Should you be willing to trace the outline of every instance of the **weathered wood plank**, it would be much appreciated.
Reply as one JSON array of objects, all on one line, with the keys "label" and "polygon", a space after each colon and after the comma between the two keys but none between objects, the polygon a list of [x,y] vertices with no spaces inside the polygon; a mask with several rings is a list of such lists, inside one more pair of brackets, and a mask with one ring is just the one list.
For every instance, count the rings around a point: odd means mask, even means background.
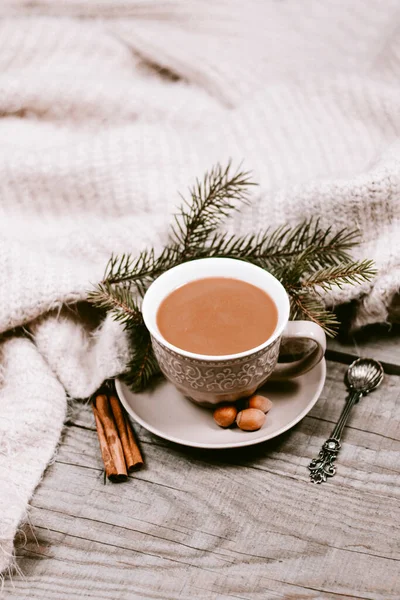
[{"label": "weathered wood plank", "polygon": [[353,360],[361,356],[366,356],[374,358],[382,363],[387,373],[400,375],[400,325],[395,325],[391,327],[384,325],[368,327],[345,338],[336,339],[328,341],[328,346],[327,357],[332,360],[343,362],[349,364]]},{"label": "weathered wood plank", "polygon": [[30,517],[38,543],[27,528],[27,542],[20,541],[19,564],[25,575],[5,584],[6,597],[15,600],[31,598],[68,600],[81,597],[122,599],[135,598],[185,599],[202,598],[221,600],[236,598],[260,599],[359,598],[390,600],[400,598],[399,564],[400,558],[400,482],[398,460],[400,448],[400,426],[399,377],[387,376],[381,388],[361,402],[354,411],[338,463],[338,473],[333,480],[322,486],[314,486],[308,482],[307,465],[327,436],[342,407],[345,396],[343,381],[345,365],[329,363],[327,380],[323,395],[310,414],[296,428],[277,439],[251,448],[216,452],[186,449],[164,441],[136,426],[146,457],[146,468],[132,476],[128,484],[103,485],[102,470],[92,416],[88,407],[81,406],[66,429],[55,463],[50,466],[32,501]]},{"label": "weathered wood plank", "polygon": [[[232,473],[213,468],[206,471],[209,486],[198,489],[197,473],[185,478],[185,489],[153,485],[138,479],[130,486],[120,486],[121,496],[113,491],[112,497],[98,494],[99,479],[97,474],[81,468],[55,464],[51,469],[52,488],[49,493],[39,489],[31,513],[40,547],[30,538],[27,544],[27,552],[38,552],[43,558],[39,566],[35,564],[33,582],[52,576],[54,597],[64,586],[67,591],[65,598],[72,598],[68,571],[63,577],[60,562],[73,563],[76,579],[87,581],[85,591],[104,598],[128,598],[127,592],[143,593],[143,597],[182,597],[180,590],[187,588],[185,598],[195,597],[198,584],[210,593],[259,598],[268,591],[286,599],[289,586],[300,588],[312,588],[323,592],[370,598],[396,598],[396,582],[398,567],[395,531],[390,531],[400,512],[380,497],[374,501],[350,494],[346,489],[336,491],[310,486],[311,495],[305,498],[298,483],[261,471]],[[45,589],[32,585],[29,597],[43,597]],[[59,513],[47,509],[46,502],[60,507]],[[104,588],[100,596],[98,582],[104,575]],[[23,563],[29,577],[29,563],[27,555]],[[366,521],[363,508],[375,518]],[[303,597],[319,597],[307,592]],[[102,566],[110,566],[103,575]],[[270,584],[271,579],[284,585]],[[240,477],[240,486],[233,485]],[[356,565],[360,572],[353,574]]]}]

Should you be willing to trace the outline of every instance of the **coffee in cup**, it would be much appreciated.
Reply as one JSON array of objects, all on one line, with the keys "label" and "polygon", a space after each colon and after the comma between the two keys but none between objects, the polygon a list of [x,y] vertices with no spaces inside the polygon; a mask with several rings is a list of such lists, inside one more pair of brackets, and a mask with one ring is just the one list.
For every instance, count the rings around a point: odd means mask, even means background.
[{"label": "coffee in cup", "polygon": [[203,355],[231,355],[249,350],[260,345],[270,338],[274,331],[278,322],[278,310],[270,295],[259,287],[238,279],[223,277],[208,277],[186,283],[171,292],[161,303],[157,312],[157,326],[164,339],[180,349]]},{"label": "coffee in cup", "polygon": [[[205,258],[184,263],[165,272],[153,282],[144,296],[142,308],[144,321],[150,333],[154,351],[162,372],[180,391],[194,401],[202,404],[213,405],[223,402],[230,402],[252,395],[268,378],[283,379],[299,376],[314,367],[323,357],[326,346],[325,334],[319,325],[310,321],[289,321],[290,304],[288,296],[283,286],[274,276],[258,266],[240,260],[225,258]],[[278,363],[281,340],[312,340],[315,346],[313,351],[299,360],[289,363]],[[192,334],[186,336],[180,324],[186,319],[194,332],[196,321],[204,319],[204,327],[197,328],[197,333],[202,333],[203,339],[196,338],[196,346]],[[206,304],[204,294],[199,302],[194,296],[208,285],[211,305],[208,301],[202,312],[199,307]],[[227,290],[229,286],[237,295],[231,311]],[[268,318],[253,319],[252,310],[266,312]],[[237,329],[243,328],[243,332],[229,332],[236,324]],[[251,301],[247,295],[250,289],[254,295]],[[226,325],[226,339],[223,339],[224,321]],[[218,292],[211,297],[213,285]],[[214,309],[215,315],[207,314]],[[215,336],[214,327],[219,330]],[[240,305],[240,297],[245,304]],[[208,333],[211,341],[206,340]]]}]

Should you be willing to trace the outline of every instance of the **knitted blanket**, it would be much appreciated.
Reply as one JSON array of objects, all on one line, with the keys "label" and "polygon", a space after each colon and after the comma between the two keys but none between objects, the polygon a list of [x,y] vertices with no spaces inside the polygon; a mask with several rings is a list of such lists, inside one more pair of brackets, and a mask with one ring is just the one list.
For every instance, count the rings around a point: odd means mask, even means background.
[{"label": "knitted blanket", "polygon": [[[371,284],[337,290],[330,302],[358,301],[354,326],[386,320],[400,285],[400,102],[400,14],[397,0],[308,1],[226,0],[161,0],[82,3],[82,15],[74,3],[21,3],[10,0],[4,3],[6,16],[0,23],[0,284],[1,381],[0,394],[0,573],[12,561],[14,533],[27,514],[29,500],[56,448],[66,413],[67,397],[84,398],[94,392],[104,379],[122,371],[129,353],[121,327],[110,319],[98,324],[82,302],[93,284],[100,280],[110,253],[135,252],[149,244],[161,247],[181,193],[216,162],[243,164],[260,184],[252,205],[226,225],[238,234],[284,223],[295,224],[311,215],[320,217],[322,226],[360,228],[363,243],[354,256],[374,259],[380,272]],[[27,17],[18,6],[22,4],[33,10]]]}]

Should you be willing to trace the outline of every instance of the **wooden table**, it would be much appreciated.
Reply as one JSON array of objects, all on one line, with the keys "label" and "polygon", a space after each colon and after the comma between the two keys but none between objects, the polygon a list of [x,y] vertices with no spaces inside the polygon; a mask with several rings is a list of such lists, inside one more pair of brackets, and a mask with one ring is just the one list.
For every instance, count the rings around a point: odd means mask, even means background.
[{"label": "wooden table", "polygon": [[[128,483],[104,485],[102,467],[92,413],[88,406],[81,404],[67,424],[58,453],[31,501],[30,524],[17,539],[18,566],[23,573],[6,582],[3,593],[6,599],[72,600],[78,598],[113,599],[169,599],[246,600],[348,598],[400,600],[400,376],[388,374],[380,388],[355,408],[345,434],[336,476],[324,485],[310,484],[307,466],[329,434],[343,406],[345,364],[328,359],[327,377],[322,396],[308,416],[290,431],[272,441],[246,449],[226,451],[196,451],[168,443],[136,426],[146,458],[146,468],[130,477]],[[390,371],[400,373],[399,332],[364,338],[349,346],[331,344],[331,355],[349,361],[358,350],[384,360]]]}]

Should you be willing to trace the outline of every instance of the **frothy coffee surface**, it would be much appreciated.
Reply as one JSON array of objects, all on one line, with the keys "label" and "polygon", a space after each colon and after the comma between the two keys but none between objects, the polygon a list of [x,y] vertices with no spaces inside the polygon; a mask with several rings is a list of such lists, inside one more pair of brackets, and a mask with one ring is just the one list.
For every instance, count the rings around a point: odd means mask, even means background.
[{"label": "frothy coffee surface", "polygon": [[226,355],[239,353],[256,347],[267,341],[276,328],[278,317],[277,307],[271,297],[258,287],[243,281],[231,278],[215,277],[200,279],[186,284],[171,292],[162,302],[157,313],[157,326],[162,336],[169,342],[179,348],[191,352],[206,355]]}]

